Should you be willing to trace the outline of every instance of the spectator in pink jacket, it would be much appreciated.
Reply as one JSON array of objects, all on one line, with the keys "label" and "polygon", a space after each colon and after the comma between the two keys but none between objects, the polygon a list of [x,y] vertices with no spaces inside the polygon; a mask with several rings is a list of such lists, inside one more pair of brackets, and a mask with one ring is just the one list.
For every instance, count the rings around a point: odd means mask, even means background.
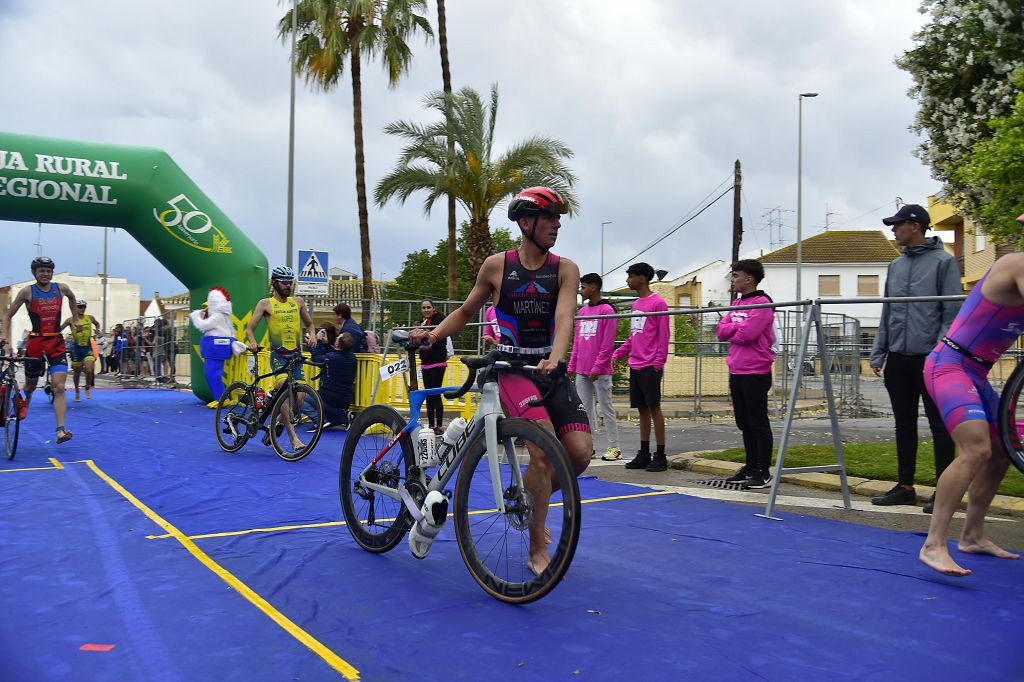
[{"label": "spectator in pink jacket", "polygon": [[494,347],[498,346],[499,330],[496,320],[496,310],[493,303],[489,301],[484,315],[483,342],[486,351],[488,346]]},{"label": "spectator in pink jacket", "polygon": [[[621,459],[621,451],[618,446],[616,417],[612,399],[612,357],[616,333],[616,318],[601,319],[578,319],[568,371],[576,374],[575,385],[579,396],[587,411],[593,433],[596,425],[595,394],[600,407],[608,446],[601,459],[608,461]],[[601,298],[602,277],[596,273],[587,273],[580,278],[581,292],[584,303],[578,313],[578,317],[615,314],[615,309],[607,300]]]},{"label": "spectator in pink jacket", "polygon": [[[745,466],[727,481],[742,483],[745,488],[767,488],[773,447],[773,437],[768,412],[768,394],[772,385],[772,369],[775,355],[774,308],[729,311],[718,324],[716,332],[718,340],[731,342],[726,362],[729,369],[729,384],[736,423],[741,432],[746,456]],[[748,259],[732,263],[730,277],[733,289],[738,297],[732,302],[735,306],[771,303],[772,299],[756,287],[764,279],[764,268],[758,260]]]},{"label": "spectator in pink jacket", "polygon": [[[613,361],[629,356],[630,378],[630,406],[639,410],[640,434],[640,448],[636,456],[624,466],[629,469],[644,469],[650,472],[660,472],[668,469],[665,448],[665,421],[660,407],[663,372],[667,359],[669,339],[669,322],[667,314],[653,317],[641,316],[631,317],[630,338],[613,353]],[[653,267],[646,263],[633,263],[627,270],[627,286],[639,295],[632,307],[633,313],[647,313],[668,311],[667,304],[661,296],[651,291],[649,284],[655,275]],[[650,434],[653,422],[657,448],[652,458],[650,451]]]}]

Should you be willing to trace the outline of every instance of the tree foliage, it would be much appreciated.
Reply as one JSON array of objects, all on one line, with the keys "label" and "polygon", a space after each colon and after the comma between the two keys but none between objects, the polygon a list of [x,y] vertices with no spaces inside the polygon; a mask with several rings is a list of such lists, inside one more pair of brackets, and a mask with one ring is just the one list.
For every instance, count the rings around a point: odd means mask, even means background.
[{"label": "tree foliage", "polygon": [[[479,94],[471,88],[464,88],[455,93],[433,92],[426,98],[425,106],[440,114],[440,119],[427,123],[397,121],[385,127],[385,132],[405,139],[406,144],[394,169],[379,182],[374,196],[379,206],[396,197],[402,204],[416,192],[425,192],[424,211],[428,216],[436,201],[451,194],[468,214],[471,237],[465,247],[468,252],[471,273],[474,277],[486,257],[492,253],[489,215],[496,206],[524,187],[535,185],[546,185],[561,193],[572,214],[577,208],[577,200],[572,190],[576,178],[565,162],[574,154],[565,144],[555,139],[537,136],[516,143],[500,154],[493,149],[498,107],[498,90],[495,84],[491,90],[489,104],[485,104]],[[448,139],[454,140],[454,153],[449,152]]]},{"label": "tree foliage", "polygon": [[[916,46],[897,59],[897,65],[911,74],[915,83],[909,94],[920,103],[912,129],[928,137],[914,152],[931,170],[934,177],[943,183],[946,196],[952,201],[963,200],[964,210],[973,217],[981,219],[982,207],[993,188],[992,180],[980,184],[978,175],[961,173],[957,170],[969,163],[978,143],[991,138],[995,131],[988,123],[993,119],[1007,118],[1021,90],[1020,76],[1024,73],[1024,8],[1019,0],[923,0],[920,12],[931,13],[931,22],[915,35]],[[990,229],[996,226],[986,219],[982,227]]]},{"label": "tree foliage", "polygon": [[955,172],[955,179],[965,185],[974,187],[979,200],[972,212],[979,222],[986,226],[985,231],[993,237],[1019,239],[1021,229],[1014,219],[1024,213],[1024,93],[1017,97],[1015,105],[1009,116],[992,120],[989,125],[993,135],[978,142],[970,159]]}]

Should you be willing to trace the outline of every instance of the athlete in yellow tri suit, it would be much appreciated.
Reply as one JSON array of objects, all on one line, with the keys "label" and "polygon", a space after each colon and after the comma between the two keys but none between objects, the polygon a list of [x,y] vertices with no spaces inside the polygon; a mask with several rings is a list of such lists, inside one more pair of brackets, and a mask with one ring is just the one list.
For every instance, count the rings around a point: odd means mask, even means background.
[{"label": "athlete in yellow tri suit", "polygon": [[[80,299],[76,303],[79,321],[81,326],[78,330],[72,329],[73,344],[69,347],[75,392],[75,402],[80,402],[80,379],[84,366],[85,374],[85,395],[87,399],[91,399],[91,390],[94,386],[95,376],[95,353],[93,347],[93,338],[94,330],[99,326],[94,317],[86,313],[87,302]],[[61,325],[60,330],[71,326],[73,320],[70,318]]]},{"label": "athlete in yellow tri suit", "polygon": [[[315,335],[312,318],[303,299],[297,296],[291,296],[294,280],[294,271],[288,266],[280,266],[273,269],[271,280],[272,296],[261,300],[256,306],[246,330],[250,350],[255,351],[258,347],[254,332],[262,319],[266,316],[270,350],[270,361],[272,370],[278,370],[284,367],[291,355],[302,352],[302,330],[305,326],[308,340],[307,345],[312,345]],[[282,403],[281,409],[284,423],[294,448],[299,449],[305,446],[295,433],[289,417],[287,403]],[[302,380],[302,366],[295,366],[293,379]],[[285,379],[283,375],[276,377],[276,386],[280,385]],[[305,395],[299,394],[300,404]]]}]

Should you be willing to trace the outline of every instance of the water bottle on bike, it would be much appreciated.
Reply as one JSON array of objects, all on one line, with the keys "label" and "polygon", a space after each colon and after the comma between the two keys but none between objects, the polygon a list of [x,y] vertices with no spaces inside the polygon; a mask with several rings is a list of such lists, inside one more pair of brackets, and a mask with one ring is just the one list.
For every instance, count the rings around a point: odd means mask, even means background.
[{"label": "water bottle on bike", "polygon": [[452,449],[462,436],[466,429],[468,424],[464,418],[458,417],[450,422],[442,437],[442,442],[439,444],[436,459],[438,461],[448,453]]},{"label": "water bottle on bike", "polygon": [[421,517],[414,523],[408,537],[408,542],[411,553],[420,560],[426,557],[434,540],[442,528],[447,517],[448,500],[440,491],[429,491],[420,510]]},{"label": "water bottle on bike", "polygon": [[419,466],[424,469],[438,465],[436,436],[430,426],[423,426],[417,433],[417,438],[419,458]]}]

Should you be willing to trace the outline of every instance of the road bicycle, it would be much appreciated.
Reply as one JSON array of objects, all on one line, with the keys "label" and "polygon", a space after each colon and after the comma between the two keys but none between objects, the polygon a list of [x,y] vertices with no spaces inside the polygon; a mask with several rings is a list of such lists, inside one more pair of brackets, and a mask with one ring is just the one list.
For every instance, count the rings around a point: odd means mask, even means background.
[{"label": "road bicycle", "polygon": [[[343,447],[340,474],[340,499],[347,527],[358,545],[372,553],[383,553],[395,548],[423,514],[421,506],[430,494],[454,500],[454,527],[460,553],[473,579],[491,596],[508,603],[527,603],[543,597],[557,585],[570,566],[579,538],[581,517],[579,490],[575,473],[566,451],[552,432],[527,419],[503,417],[497,380],[502,372],[531,373],[535,368],[494,351],[482,357],[463,357],[470,374],[463,385],[417,390],[415,378],[415,349],[408,349],[410,373],[410,418],[407,422],[394,408],[381,404],[369,406],[351,424]],[[470,390],[478,376],[481,398],[475,414],[455,443],[437,446],[436,459],[425,464],[412,436],[417,432],[422,405],[427,396],[438,395],[453,401]],[[546,527],[533,529],[549,536],[550,564],[538,574],[530,566],[530,528],[537,513],[547,511]],[[527,486],[544,464],[530,470],[531,451],[535,460],[544,458],[558,490],[549,499],[535,499]],[[565,377],[562,362],[543,398],[530,404],[541,405]],[[399,345],[408,343],[408,332],[392,331],[392,341]],[[447,517],[447,505],[435,522],[441,525]],[[446,489],[458,469],[453,493]]]},{"label": "road bicycle", "polygon": [[17,364],[24,362],[25,358],[6,356],[0,356],[0,419],[3,423],[4,433],[4,448],[8,460],[12,460],[16,452],[20,428],[19,412],[23,398],[16,378]]},{"label": "road bicycle", "polygon": [[[287,461],[297,461],[307,456],[317,445],[324,427],[323,403],[317,391],[292,377],[295,368],[303,364],[323,369],[326,365],[311,361],[297,352],[289,356],[284,367],[266,374],[259,375],[256,351],[252,351],[249,370],[252,378],[249,382],[237,381],[228,386],[219,399],[215,416],[215,431],[218,443],[226,452],[236,452],[260,431],[264,431],[263,444],[272,446],[277,455]],[[282,385],[265,393],[258,383],[263,379],[284,374],[286,378]]]},{"label": "road bicycle", "polygon": [[1021,400],[1021,394],[1024,389],[1024,358],[1018,358],[1018,363],[1004,385],[1000,399],[1000,405],[998,423],[999,432],[1004,449],[1012,463],[1024,474],[1024,404]]}]

